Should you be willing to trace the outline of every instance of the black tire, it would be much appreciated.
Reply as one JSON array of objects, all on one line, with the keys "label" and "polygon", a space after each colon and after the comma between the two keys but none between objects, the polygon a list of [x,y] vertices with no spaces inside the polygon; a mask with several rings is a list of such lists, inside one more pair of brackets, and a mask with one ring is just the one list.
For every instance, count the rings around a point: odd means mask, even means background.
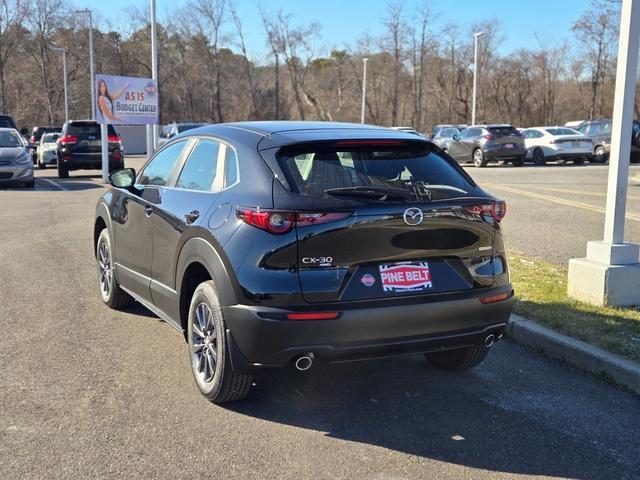
[{"label": "black tire", "polygon": [[532,154],[533,160],[534,165],[538,166],[542,166],[546,164],[546,160],[544,154],[544,152],[539,148],[535,148]]},{"label": "black tire", "polygon": [[599,146],[595,147],[593,161],[596,163],[604,164],[607,160],[607,156],[605,150],[603,146],[599,145]]},{"label": "black tire", "polygon": [[575,158],[573,161],[574,164],[577,165],[583,165],[585,163],[585,159],[583,158]]},{"label": "black tire", "polygon": [[253,382],[253,374],[236,374],[232,368],[227,340],[224,316],[218,298],[213,281],[207,281],[198,285],[192,297],[189,310],[187,330],[188,353],[191,370],[199,390],[208,400],[214,403],[221,403],[237,401],[245,398],[251,389]]},{"label": "black tire", "polygon": [[477,149],[474,149],[472,154],[472,158],[474,165],[478,168],[482,168],[486,166],[488,161],[485,157],[481,149],[479,148],[475,148]]},{"label": "black tire", "polygon": [[[135,300],[120,287],[114,274],[112,251],[110,237],[107,229],[105,228],[100,233],[96,247],[96,260],[101,299],[108,306],[113,309],[118,309],[133,304]],[[108,288],[106,288],[105,280],[109,282]],[[106,259],[103,253],[106,247]]]},{"label": "black tire", "polygon": [[425,353],[425,355],[432,364],[439,369],[461,371],[470,369],[480,364],[487,356],[489,349],[483,345],[476,345],[474,346],[466,347],[437,352]]},{"label": "black tire", "polygon": [[525,162],[525,158],[523,157],[518,158],[514,159],[512,163],[514,167],[521,167],[523,166]]},{"label": "black tire", "polygon": [[69,174],[68,169],[63,166],[59,163],[58,164],[57,168],[58,174],[58,178],[68,178],[69,176]]}]

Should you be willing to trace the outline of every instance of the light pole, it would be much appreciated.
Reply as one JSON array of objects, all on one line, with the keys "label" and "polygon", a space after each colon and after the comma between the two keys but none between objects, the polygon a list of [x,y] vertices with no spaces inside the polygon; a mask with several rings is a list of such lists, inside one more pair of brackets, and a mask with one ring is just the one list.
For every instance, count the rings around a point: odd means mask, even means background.
[{"label": "light pole", "polygon": [[368,58],[363,58],[363,76],[362,93],[361,116],[361,124],[364,124],[365,118],[366,91],[367,79],[366,81],[367,75],[367,68]]},{"label": "light pole", "polygon": [[[156,32],[156,0],[150,0],[151,34],[151,56],[152,78],[157,83],[157,55]],[[146,130],[147,157],[150,157],[156,149],[159,133],[159,126],[156,124],[152,125],[147,125]],[[159,84],[157,95],[159,96]]]},{"label": "light pole", "polygon": [[94,61],[93,38],[92,11],[88,9],[84,9],[82,10],[75,10],[74,13],[83,13],[88,15],[89,23],[89,56],[90,78],[91,86],[90,90],[91,98],[91,115],[94,121],[96,117],[96,113],[95,109],[96,107],[95,90],[95,80]]},{"label": "light pole", "polygon": [[472,104],[472,115],[471,124],[474,125],[476,124],[476,102],[477,80],[477,73],[478,45],[478,41],[479,37],[483,35],[483,32],[476,32],[473,34],[474,38],[474,64],[473,81]]},{"label": "light pole", "polygon": [[69,119],[68,100],[68,82],[67,75],[66,56],[66,52],[65,48],[57,46],[51,46],[52,50],[62,52],[63,64],[63,72],[64,94],[65,120],[65,123],[67,123]]}]

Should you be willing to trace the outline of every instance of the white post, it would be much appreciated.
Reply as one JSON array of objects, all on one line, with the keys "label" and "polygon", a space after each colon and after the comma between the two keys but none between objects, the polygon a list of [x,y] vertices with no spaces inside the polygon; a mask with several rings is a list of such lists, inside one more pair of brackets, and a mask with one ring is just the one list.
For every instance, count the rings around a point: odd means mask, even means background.
[{"label": "white post", "polygon": [[595,304],[607,304],[619,306],[632,305],[640,305],[640,246],[636,244],[624,243],[624,232],[631,138],[638,64],[638,50],[640,46],[640,0],[623,0],[622,7],[618,50],[611,147],[604,232],[604,240],[587,242],[587,257],[583,259],[571,259],[569,263],[568,294],[572,297]]},{"label": "white post", "polygon": [[89,42],[90,68],[91,90],[90,88],[91,96],[91,109],[92,119],[95,120],[96,118],[96,108],[95,85],[95,77],[94,60],[93,37],[93,33],[92,14],[91,10],[87,9],[86,10],[89,16]]},{"label": "white post", "polygon": [[478,54],[478,41],[479,37],[483,35],[483,32],[477,32],[473,34],[474,38],[474,56],[473,79],[472,102],[472,114],[471,125],[476,125],[476,103],[477,81],[477,74],[478,70],[477,66]]},{"label": "white post", "polygon": [[102,178],[103,182],[108,183],[109,167],[109,163],[108,140],[108,124],[100,124],[101,138],[101,143],[102,165]]},{"label": "white post", "polygon": [[365,114],[366,96],[367,74],[367,68],[368,58],[363,58],[363,76],[362,93],[361,116],[361,124],[364,124],[365,120]]}]

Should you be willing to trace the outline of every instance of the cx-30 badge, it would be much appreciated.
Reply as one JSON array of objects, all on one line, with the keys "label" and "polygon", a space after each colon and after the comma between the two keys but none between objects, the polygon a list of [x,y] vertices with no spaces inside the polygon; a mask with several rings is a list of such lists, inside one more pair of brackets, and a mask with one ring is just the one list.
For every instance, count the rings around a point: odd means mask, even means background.
[{"label": "cx-30 badge", "polygon": [[423,213],[421,209],[414,207],[406,209],[403,215],[404,222],[408,225],[414,226],[419,225],[423,222]]}]

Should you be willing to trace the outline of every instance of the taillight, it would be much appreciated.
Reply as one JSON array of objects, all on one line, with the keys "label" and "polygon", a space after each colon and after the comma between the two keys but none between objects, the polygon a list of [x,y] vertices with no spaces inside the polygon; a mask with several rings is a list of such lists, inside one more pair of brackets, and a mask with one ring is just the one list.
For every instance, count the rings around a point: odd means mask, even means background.
[{"label": "taillight", "polygon": [[283,212],[264,210],[255,210],[238,208],[237,212],[237,216],[246,223],[274,234],[281,234],[286,233],[292,229],[294,224],[295,218],[294,214],[290,212]]},{"label": "taillight", "polygon": [[483,136],[484,139],[489,141],[493,140],[493,136],[489,134]]},{"label": "taillight", "polygon": [[330,320],[338,318],[340,312],[311,312],[307,313],[290,313],[285,317],[289,320]]},{"label": "taillight", "polygon": [[67,135],[60,138],[59,141],[61,145],[67,145],[76,144],[78,140],[79,139],[75,136],[71,135]]},{"label": "taillight", "polygon": [[337,212],[333,213],[321,212],[301,212],[279,211],[255,209],[243,208],[238,208],[236,216],[248,224],[267,231],[271,233],[280,234],[286,233],[292,229],[294,225],[303,226],[317,225],[340,220],[347,218],[352,215],[352,212]]},{"label": "taillight", "polygon": [[119,143],[121,142],[121,138],[117,135],[108,135],[108,137],[107,138],[109,143]]},{"label": "taillight", "polygon": [[502,201],[497,201],[492,203],[469,206],[465,206],[464,209],[468,212],[477,215],[490,216],[499,222],[505,217],[507,210],[506,202]]}]

